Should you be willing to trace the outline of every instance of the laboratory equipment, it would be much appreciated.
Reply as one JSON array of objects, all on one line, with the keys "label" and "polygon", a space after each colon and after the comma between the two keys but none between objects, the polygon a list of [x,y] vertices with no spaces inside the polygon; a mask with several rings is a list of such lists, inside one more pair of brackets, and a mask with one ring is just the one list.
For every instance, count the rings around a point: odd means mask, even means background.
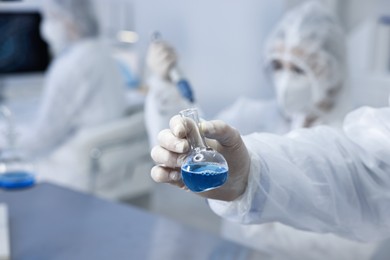
[{"label": "laboratory equipment", "polygon": [[[183,75],[183,74],[180,69],[176,66],[172,67],[169,72],[169,76],[171,80],[177,87],[181,95],[185,98],[192,103],[195,101],[194,96],[192,89],[192,88],[189,82]],[[155,31],[152,35],[152,41],[160,41],[162,38],[160,32]]]},{"label": "laboratory equipment", "polygon": [[10,147],[12,148],[7,148],[1,151],[0,156],[0,188],[5,189],[15,189],[31,187],[35,184],[35,176],[33,168],[33,164],[28,161],[17,149]]},{"label": "laboratory equipment", "polygon": [[170,70],[169,74],[170,78],[176,85],[180,92],[182,96],[192,103],[195,101],[191,86],[189,82],[183,75],[180,70],[176,67],[174,67]]},{"label": "laboratory equipment", "polygon": [[228,177],[228,166],[224,157],[219,153],[206,145],[205,138],[199,128],[199,120],[197,108],[190,108],[180,112],[181,117],[183,118],[186,129],[187,139],[190,145],[191,149],[185,160],[184,164],[181,167],[182,178],[185,185],[193,192],[203,192],[217,188],[223,185],[226,181]]},{"label": "laboratory equipment", "polygon": [[4,133],[7,141],[7,145],[0,153],[0,188],[7,189],[14,189],[30,187],[35,184],[35,177],[33,172],[33,166],[22,154],[15,146],[15,143],[17,135],[15,129],[13,121],[13,116],[10,110],[5,106],[0,106],[0,113],[5,119],[6,125],[6,129]]},{"label": "laboratory equipment", "polygon": [[41,16],[38,11],[32,8],[30,9],[18,9],[7,9],[0,11],[0,31],[2,32],[0,35],[0,76],[8,75],[43,72],[46,70],[50,62],[49,48],[45,41],[41,38],[40,31]]}]

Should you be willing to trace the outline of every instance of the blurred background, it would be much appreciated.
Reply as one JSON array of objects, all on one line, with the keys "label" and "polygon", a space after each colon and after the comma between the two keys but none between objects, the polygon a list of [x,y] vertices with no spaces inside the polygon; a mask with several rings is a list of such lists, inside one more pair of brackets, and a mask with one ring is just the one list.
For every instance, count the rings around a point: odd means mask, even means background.
[{"label": "blurred background", "polygon": [[[84,190],[105,198],[132,204],[212,232],[219,233],[220,219],[211,212],[204,200],[191,194],[171,187],[152,183],[149,174],[152,163],[149,157],[150,149],[142,118],[143,103],[148,90],[145,57],[152,33],[157,30],[163,35],[164,39],[174,46],[180,58],[180,67],[195,88],[197,100],[204,113],[211,118],[240,96],[270,99],[275,96],[263,68],[262,57],[265,40],[277,22],[286,11],[302,2],[298,0],[244,0],[240,1],[224,0],[207,1],[151,0],[94,0],[101,30],[100,38],[109,49],[110,54],[121,69],[126,96],[128,121],[97,129],[93,140],[90,132],[78,136],[76,153],[84,167],[80,170],[91,179]],[[0,1],[0,101],[11,109],[17,124],[27,126],[39,103],[43,89],[46,71],[53,57],[47,44],[40,35],[42,1],[38,0]],[[347,38],[347,78],[350,83],[355,107],[366,105],[377,107],[387,105],[390,86],[390,2],[383,0],[324,0],[323,2],[336,12],[341,22]],[[120,181],[112,183],[109,179],[111,171],[120,174]],[[51,163],[63,155],[59,150]],[[129,164],[143,161],[136,167]],[[3,126],[7,120],[3,117]]]}]

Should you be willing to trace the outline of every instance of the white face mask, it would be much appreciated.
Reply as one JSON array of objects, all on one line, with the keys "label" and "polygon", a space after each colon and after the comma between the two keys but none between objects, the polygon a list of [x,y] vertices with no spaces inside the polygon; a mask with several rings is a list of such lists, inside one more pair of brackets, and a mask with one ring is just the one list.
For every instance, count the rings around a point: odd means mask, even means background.
[{"label": "white face mask", "polygon": [[274,74],[274,82],[278,104],[282,111],[285,115],[291,117],[292,115],[303,114],[308,114],[311,110],[313,106],[312,95],[312,91],[310,79],[306,75],[294,73],[289,71],[281,71]]},{"label": "white face mask", "polygon": [[64,25],[64,24],[57,20],[53,19],[46,19],[42,22],[41,27],[41,34],[43,38],[47,41],[54,55],[56,56],[63,52],[70,44],[68,37],[67,31]]}]

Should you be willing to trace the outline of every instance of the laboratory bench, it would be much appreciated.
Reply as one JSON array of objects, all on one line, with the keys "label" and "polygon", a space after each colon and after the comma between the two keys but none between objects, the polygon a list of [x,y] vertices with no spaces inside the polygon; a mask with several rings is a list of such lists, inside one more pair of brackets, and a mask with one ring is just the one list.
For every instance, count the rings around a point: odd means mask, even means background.
[{"label": "laboratory bench", "polygon": [[135,207],[102,199],[48,183],[40,183],[31,188],[12,191],[0,190],[0,203],[4,203],[8,206],[11,249],[11,259],[16,260],[52,260],[121,259],[180,260],[227,259],[231,260],[262,259],[270,259],[267,255],[223,239],[217,236]]}]

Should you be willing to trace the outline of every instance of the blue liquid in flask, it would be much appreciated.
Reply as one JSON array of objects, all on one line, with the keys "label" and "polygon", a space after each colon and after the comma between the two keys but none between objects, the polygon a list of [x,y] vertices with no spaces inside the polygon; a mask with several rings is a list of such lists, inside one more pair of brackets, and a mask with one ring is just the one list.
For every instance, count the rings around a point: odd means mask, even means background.
[{"label": "blue liquid in flask", "polygon": [[196,192],[202,192],[216,188],[222,186],[226,182],[228,175],[228,169],[225,167],[220,165],[207,163],[200,163],[198,164],[187,164],[182,166],[181,171],[183,180],[185,184],[191,191]]}]

